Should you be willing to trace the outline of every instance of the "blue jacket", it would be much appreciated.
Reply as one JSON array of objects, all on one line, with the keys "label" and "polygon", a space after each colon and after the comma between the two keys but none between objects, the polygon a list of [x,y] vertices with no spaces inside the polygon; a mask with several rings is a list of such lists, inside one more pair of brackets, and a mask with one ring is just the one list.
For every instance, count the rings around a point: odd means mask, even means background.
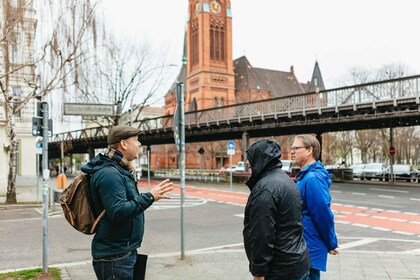
[{"label": "blue jacket", "polygon": [[143,212],[153,203],[153,199],[150,193],[142,193],[141,195],[135,185],[135,180],[132,174],[127,170],[122,167],[115,161],[99,153],[92,161],[82,167],[82,171],[91,175],[90,180],[90,191],[93,205],[97,215],[105,208],[106,213],[99,223],[92,242],[92,257],[96,259],[124,254],[137,249],[141,244],[144,232],[144,216]]},{"label": "blue jacket", "polygon": [[334,228],[334,217],[330,208],[331,204],[331,197],[329,192],[329,188],[332,182],[330,173],[326,170],[319,160],[314,163],[306,166],[296,175],[297,185],[301,193],[303,204],[303,213],[302,222],[304,229],[304,235],[309,251],[311,262],[311,267],[321,271],[326,271],[327,257],[329,250],[336,249],[338,245],[336,234]]}]

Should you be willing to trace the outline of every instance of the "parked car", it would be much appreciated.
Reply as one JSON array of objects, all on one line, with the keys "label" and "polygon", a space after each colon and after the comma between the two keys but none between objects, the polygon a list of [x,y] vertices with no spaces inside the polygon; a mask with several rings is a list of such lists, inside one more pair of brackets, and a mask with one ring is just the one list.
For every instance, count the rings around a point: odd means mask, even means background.
[{"label": "parked car", "polygon": [[236,166],[235,170],[233,171],[238,172],[244,172],[245,170],[245,165],[244,161],[239,161]]},{"label": "parked car", "polygon": [[395,180],[406,180],[407,182],[416,181],[418,174],[417,170],[413,169],[413,168],[411,165],[407,164],[394,164],[393,166],[393,170],[392,170]]},{"label": "parked car", "polygon": [[357,178],[363,180],[364,180],[364,170],[366,166],[365,164],[354,164],[356,165],[351,165],[350,167],[353,171],[353,178]]},{"label": "parked car", "polygon": [[291,174],[293,162],[290,160],[281,160],[282,164],[282,170],[286,172],[286,175],[287,173],[290,177]]},{"label": "parked car", "polygon": [[368,180],[375,179],[379,179],[380,181],[388,179],[388,175],[389,169],[387,165],[383,163],[367,163],[365,167],[363,172],[364,176],[364,178]]}]

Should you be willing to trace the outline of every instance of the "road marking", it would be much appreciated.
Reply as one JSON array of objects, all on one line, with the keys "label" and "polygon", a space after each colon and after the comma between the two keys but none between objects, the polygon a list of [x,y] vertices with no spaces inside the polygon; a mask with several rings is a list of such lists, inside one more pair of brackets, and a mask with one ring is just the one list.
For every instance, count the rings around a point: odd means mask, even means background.
[{"label": "road marking", "polygon": [[420,201],[420,199],[414,198],[410,198],[410,200],[416,201]]},{"label": "road marking", "polygon": [[402,193],[409,193],[408,191],[398,190],[381,189],[379,188],[369,188],[370,190],[379,191],[389,192]]},{"label": "road marking", "polygon": [[353,195],[357,195],[364,196],[367,194],[365,193],[352,192]]},{"label": "road marking", "polygon": [[370,225],[355,223],[352,224],[352,225],[364,228],[370,228],[371,226]]},{"label": "road marking", "polygon": [[372,227],[372,229],[383,231],[391,231],[391,229],[380,227]]},{"label": "road marking", "polygon": [[380,195],[377,196],[383,198],[387,198],[391,199],[396,198],[394,196]]},{"label": "road marking", "polygon": [[364,239],[347,243],[344,244],[339,246],[339,248],[340,250],[352,248],[368,244],[373,243],[378,241],[378,239],[370,238],[372,239]]},{"label": "road marking", "polygon": [[235,214],[234,216],[242,218],[244,218],[244,214]]},{"label": "road marking", "polygon": [[395,233],[405,235],[410,235],[411,236],[416,234],[412,233],[401,231],[392,231]]}]

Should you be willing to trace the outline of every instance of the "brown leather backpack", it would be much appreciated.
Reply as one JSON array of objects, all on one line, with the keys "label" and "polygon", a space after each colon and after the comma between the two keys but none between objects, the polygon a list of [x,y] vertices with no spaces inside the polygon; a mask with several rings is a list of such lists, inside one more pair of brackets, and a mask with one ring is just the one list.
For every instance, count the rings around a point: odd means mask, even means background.
[{"label": "brown leather backpack", "polygon": [[85,234],[91,235],[96,232],[96,227],[99,221],[105,215],[105,210],[102,211],[98,217],[95,216],[91,202],[90,192],[89,188],[90,176],[89,174],[82,174],[77,176],[73,182],[62,192],[59,198],[66,220],[77,230]]}]

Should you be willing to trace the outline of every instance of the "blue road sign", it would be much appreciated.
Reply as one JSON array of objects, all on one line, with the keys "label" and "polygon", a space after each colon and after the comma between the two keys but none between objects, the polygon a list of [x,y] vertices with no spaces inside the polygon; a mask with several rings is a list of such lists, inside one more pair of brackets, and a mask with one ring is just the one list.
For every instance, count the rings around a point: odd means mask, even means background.
[{"label": "blue road sign", "polygon": [[235,148],[235,143],[233,141],[229,141],[227,144],[227,149],[230,150],[234,150]]}]

